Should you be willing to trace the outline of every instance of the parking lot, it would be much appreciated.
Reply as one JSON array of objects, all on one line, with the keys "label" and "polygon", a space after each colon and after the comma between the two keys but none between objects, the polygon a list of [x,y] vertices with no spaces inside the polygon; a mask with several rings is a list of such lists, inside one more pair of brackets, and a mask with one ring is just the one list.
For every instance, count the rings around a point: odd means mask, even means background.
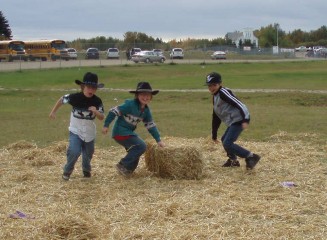
[{"label": "parking lot", "polygon": [[[98,66],[129,65],[135,65],[135,63],[125,59],[109,59],[87,60],[83,59],[77,60],[71,60],[67,61],[63,60],[51,61],[30,61],[26,62],[22,61],[4,62],[0,62],[0,71],[19,71],[29,69],[38,69],[61,68],[77,67]],[[158,64],[170,64],[174,63],[191,64],[201,64],[206,63],[210,64],[219,63],[228,63],[251,62],[269,62],[292,61],[302,61],[323,60],[327,60],[319,58],[316,59],[299,56],[300,57],[292,58],[270,59],[257,60],[241,59],[212,60],[210,59],[173,59],[175,60],[168,59],[163,63],[155,63]]]}]

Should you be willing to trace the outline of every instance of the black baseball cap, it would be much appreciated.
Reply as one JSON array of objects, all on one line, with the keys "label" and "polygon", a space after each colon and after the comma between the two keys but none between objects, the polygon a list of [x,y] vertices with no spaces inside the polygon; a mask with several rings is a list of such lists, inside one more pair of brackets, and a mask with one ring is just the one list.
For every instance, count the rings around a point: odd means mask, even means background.
[{"label": "black baseball cap", "polygon": [[206,77],[206,84],[204,85],[217,84],[221,84],[222,82],[221,76],[220,74],[216,72],[211,72],[213,73],[209,73]]}]

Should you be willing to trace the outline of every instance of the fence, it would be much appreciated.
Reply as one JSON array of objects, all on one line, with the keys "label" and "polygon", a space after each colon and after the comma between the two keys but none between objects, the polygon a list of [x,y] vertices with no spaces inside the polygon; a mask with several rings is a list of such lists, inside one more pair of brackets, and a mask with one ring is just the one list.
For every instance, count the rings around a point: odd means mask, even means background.
[{"label": "fence", "polygon": [[[273,54],[272,48],[262,49],[258,49],[244,50],[232,47],[220,46],[215,47],[194,49],[184,51],[184,59],[170,59],[170,51],[164,51],[163,53],[166,58],[166,64],[169,63],[212,63],[220,61],[230,61],[234,62],[238,61],[255,60],[274,60],[290,58],[290,59],[303,58],[308,58],[303,54],[299,54],[295,52],[279,52],[279,54]],[[97,66],[122,65],[129,64],[133,64],[135,63],[126,59],[126,51],[120,51],[119,55],[119,59],[107,59],[107,51],[99,51],[99,59],[86,59],[86,50],[81,50],[77,52],[77,59],[58,59],[55,61],[47,61],[37,60],[33,61],[15,60],[11,62],[0,61],[0,71],[20,71],[24,69],[38,69],[57,68],[74,67]],[[226,60],[213,60],[211,57],[214,51],[226,51]]]}]

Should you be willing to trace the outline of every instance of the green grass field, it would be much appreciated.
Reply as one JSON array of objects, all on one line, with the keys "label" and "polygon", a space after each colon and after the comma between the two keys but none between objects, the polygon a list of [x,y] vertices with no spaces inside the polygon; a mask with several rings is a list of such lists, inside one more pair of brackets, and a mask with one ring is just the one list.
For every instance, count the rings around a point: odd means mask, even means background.
[{"label": "green grass field", "polygon": [[[327,90],[327,70],[325,61],[314,61],[310,62],[239,63],[229,63],[206,65],[175,64],[155,65],[129,65],[105,67],[40,70],[27,70],[20,72],[0,72],[0,83],[1,93],[0,112],[2,132],[0,146],[6,145],[19,140],[33,141],[42,146],[53,142],[67,139],[69,119],[70,106],[64,106],[59,110],[55,121],[49,121],[48,115],[57,99],[64,94],[77,91],[79,87],[74,83],[74,79],[82,79],[85,72],[90,71],[97,73],[101,82],[105,83],[106,88],[96,93],[102,98],[107,113],[110,108],[134,96],[124,91],[117,89],[134,89],[138,81],[149,81],[153,88],[164,90],[155,96],[150,106],[162,136],[171,136],[192,138],[205,137],[209,136],[211,131],[211,98],[204,84],[205,75],[212,71],[219,71],[222,75],[224,85],[235,90],[237,96],[245,102],[251,111],[251,124],[249,129],[242,134],[242,139],[264,141],[270,136],[280,131],[284,131],[292,133],[317,133],[317,141],[325,141],[327,130],[327,93],[308,93],[300,91],[307,90]],[[103,123],[97,122],[98,130],[97,145],[103,147],[114,143],[109,137],[99,134]],[[287,92],[237,92],[238,89],[280,89],[299,90]],[[140,124],[137,131],[144,137],[149,136]],[[199,89],[204,91],[186,91]],[[170,91],[178,89],[183,92]],[[222,133],[224,126],[218,134]]]},{"label": "green grass field", "polygon": [[[133,65],[95,68],[44,70],[0,73],[0,100],[1,135],[0,139],[1,223],[0,239],[142,239],[146,240],[165,239],[266,239],[326,239],[326,197],[327,81],[326,61],[314,62],[300,62],[193,65]],[[97,91],[105,105],[106,112],[113,106],[133,96],[125,90],[135,88],[138,81],[146,80],[162,91],[154,97],[151,107],[155,119],[168,149],[164,165],[185,173],[195,166],[189,154],[196,150],[202,155],[199,159],[203,164],[202,173],[199,179],[163,178],[148,169],[144,155],[134,174],[128,179],[116,173],[115,165],[126,153],[125,149],[115,144],[109,137],[101,134],[102,123],[98,122],[97,148],[92,161],[92,177],[88,179],[83,178],[80,159],[69,181],[61,180],[62,168],[66,161],[70,105],[62,106],[55,121],[49,120],[48,115],[58,98],[64,94],[79,91],[74,79],[81,79],[86,71],[95,71],[108,88]],[[241,160],[241,168],[221,168],[227,157],[221,144],[214,144],[210,141],[212,104],[211,97],[203,84],[205,75],[214,70],[222,73],[225,86],[235,89],[238,97],[246,103],[251,113],[251,125],[242,135],[239,144],[262,156],[261,160],[254,170],[245,170],[245,160]],[[141,123],[137,130],[143,137],[150,138]],[[295,187],[284,187],[283,182],[294,182]],[[25,217],[17,218],[17,211],[23,212]],[[256,88],[258,92],[245,91]],[[307,93],[303,90],[317,90]],[[223,131],[223,127],[219,131],[219,136]]]}]

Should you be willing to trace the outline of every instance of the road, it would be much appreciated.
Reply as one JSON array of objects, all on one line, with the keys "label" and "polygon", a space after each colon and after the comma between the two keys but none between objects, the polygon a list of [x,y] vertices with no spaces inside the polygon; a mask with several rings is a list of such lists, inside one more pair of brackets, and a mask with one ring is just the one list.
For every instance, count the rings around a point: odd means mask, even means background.
[{"label": "road", "polygon": [[[99,60],[72,60],[66,61],[62,60],[54,61],[41,61],[29,62],[31,61],[25,62],[21,61],[7,62],[0,62],[0,72],[9,71],[19,71],[29,69],[38,69],[61,68],[79,67],[94,66],[101,66],[124,65],[126,64],[135,65],[135,63],[131,61],[127,61],[126,59],[113,60],[101,59]],[[173,62],[177,63],[192,64],[199,64],[204,62],[207,63],[216,63],[220,62],[229,63],[252,62],[270,62],[293,61],[300,61],[327,60],[325,59],[301,58],[295,58],[290,59],[287,58],[283,59],[261,60],[215,60],[193,59],[173,60],[167,59],[164,64],[168,64]],[[138,64],[144,64],[143,62]]]}]

